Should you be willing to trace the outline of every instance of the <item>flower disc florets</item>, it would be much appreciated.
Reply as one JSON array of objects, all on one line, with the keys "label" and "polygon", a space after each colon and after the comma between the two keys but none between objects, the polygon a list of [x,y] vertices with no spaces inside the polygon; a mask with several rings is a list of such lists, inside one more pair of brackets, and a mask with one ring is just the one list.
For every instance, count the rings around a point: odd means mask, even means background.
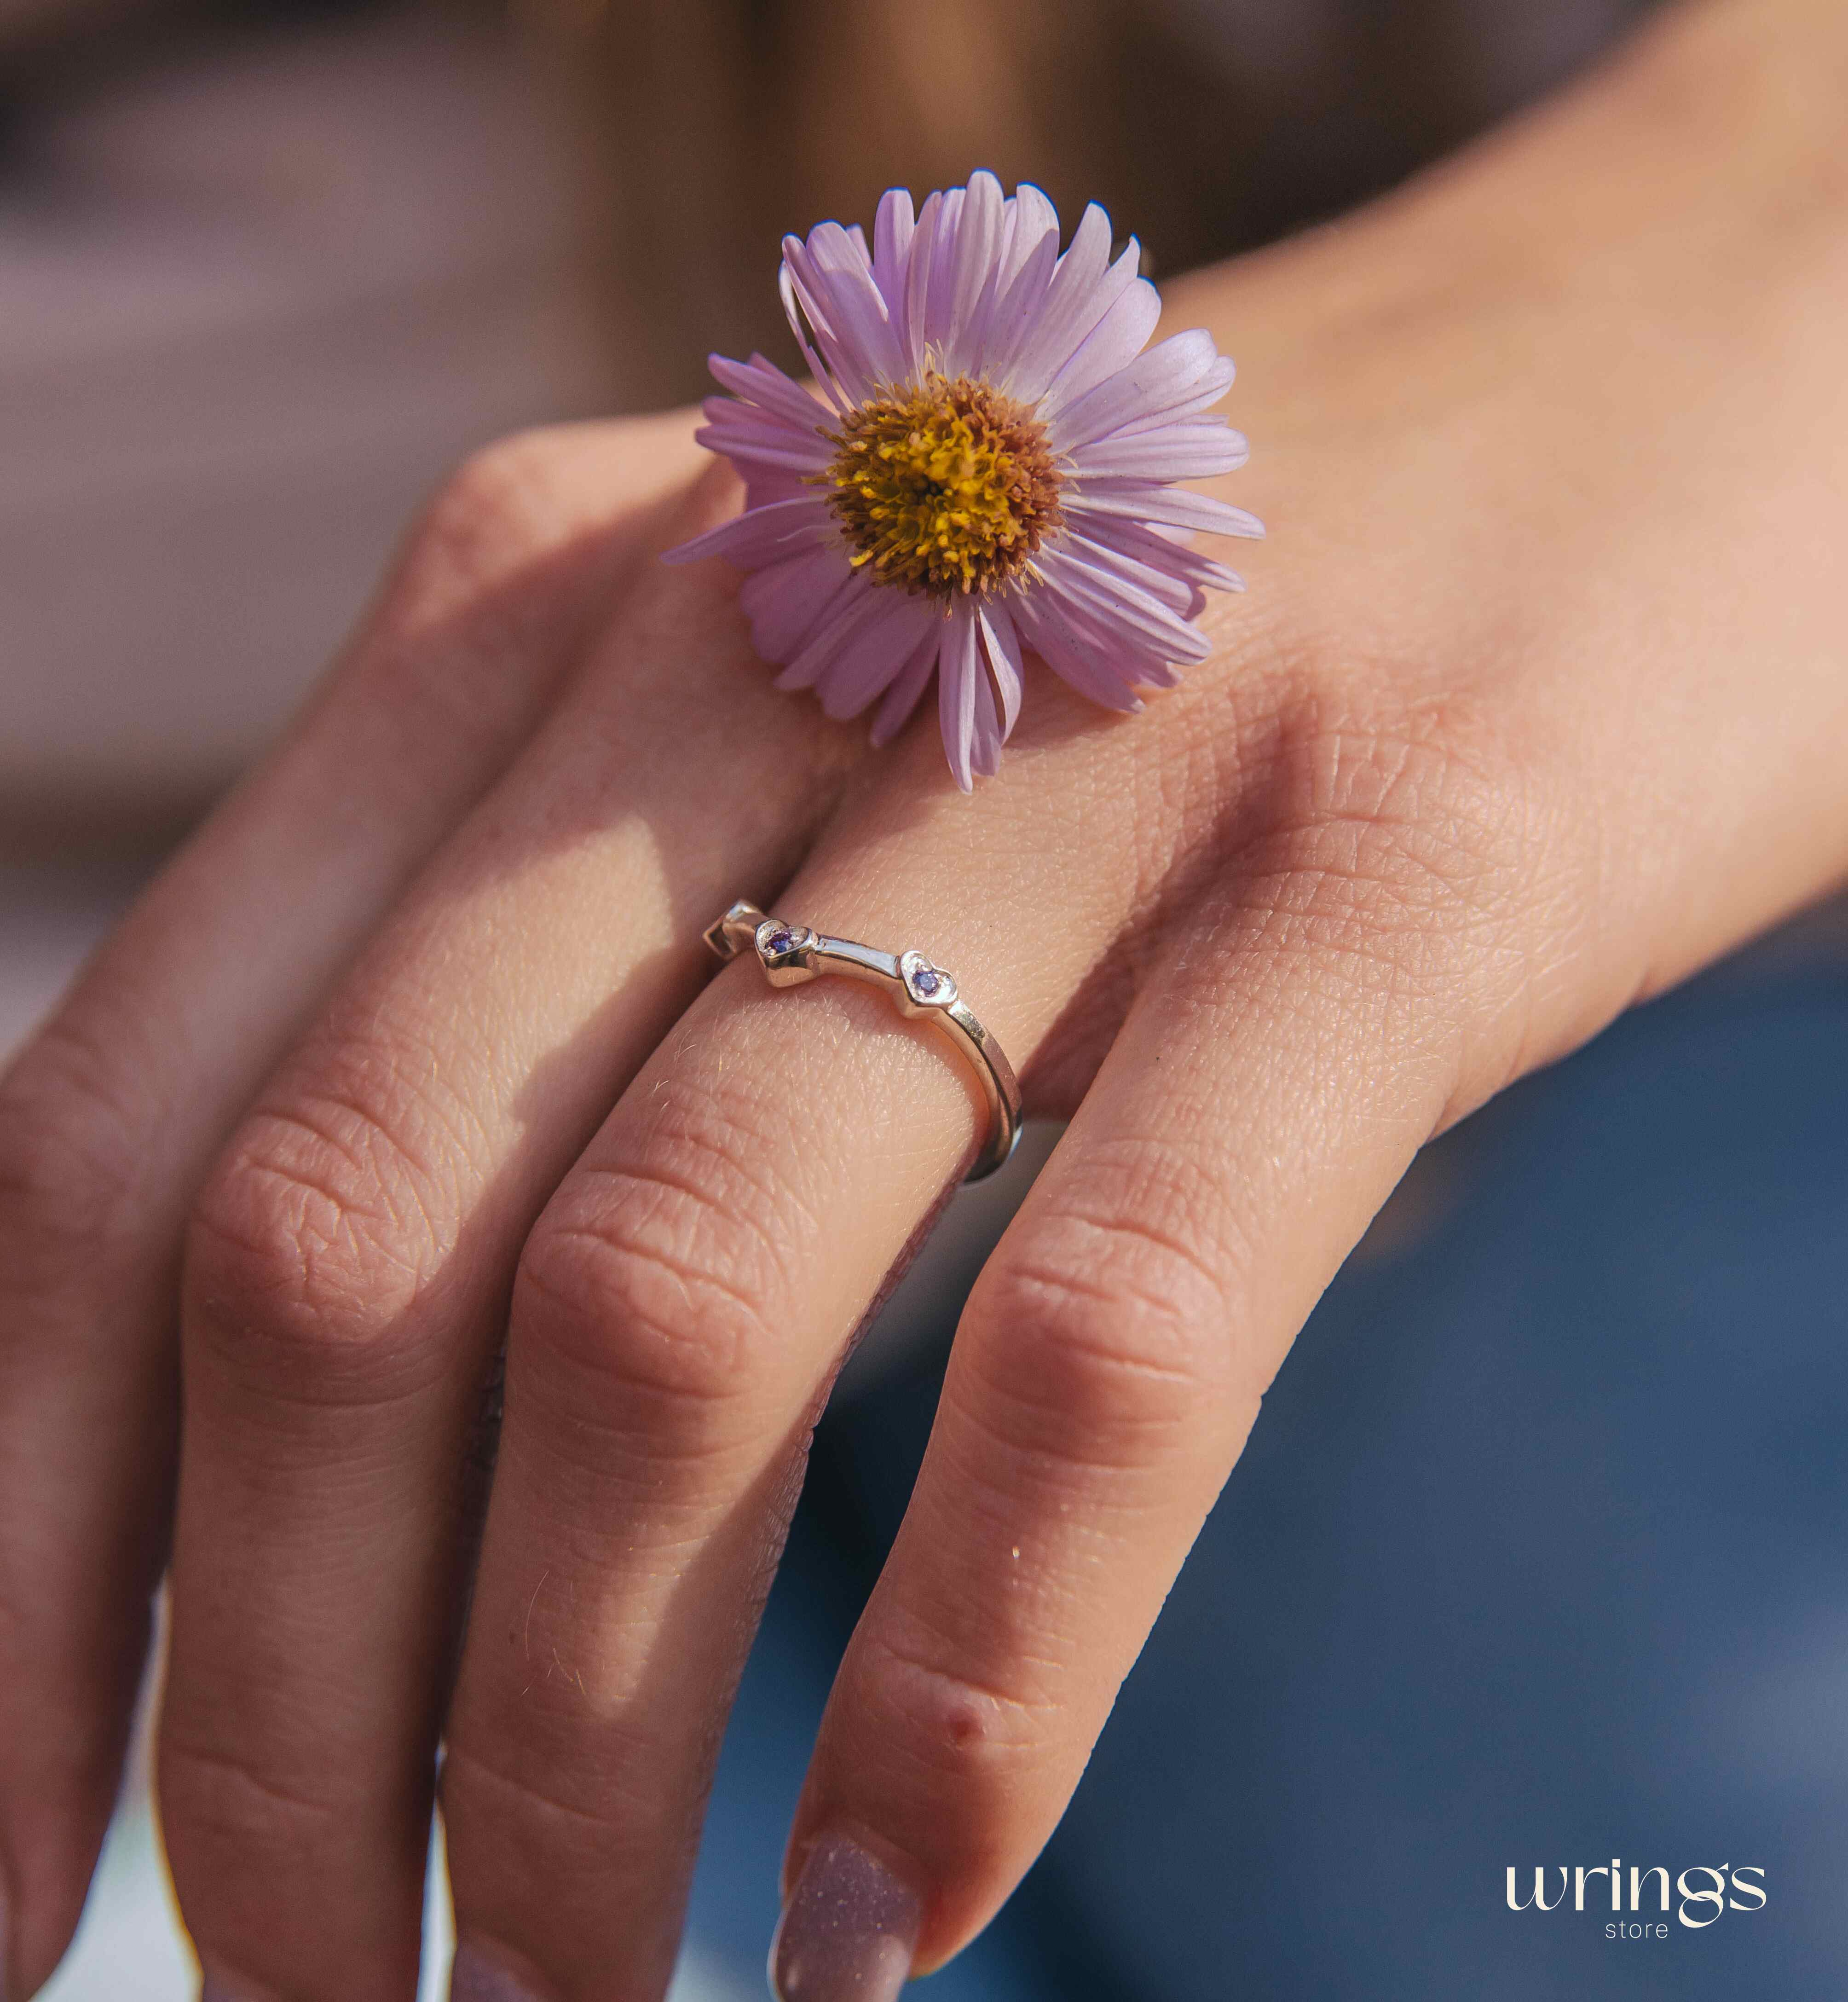
[{"label": "flower disc florets", "polygon": [[836,450],[825,474],[828,502],[852,546],[853,567],[866,567],[873,581],[944,597],[993,590],[1016,578],[1060,519],[1060,478],[1042,426],[1027,407],[966,375],[951,380],[934,372],[857,406],[828,438]]}]

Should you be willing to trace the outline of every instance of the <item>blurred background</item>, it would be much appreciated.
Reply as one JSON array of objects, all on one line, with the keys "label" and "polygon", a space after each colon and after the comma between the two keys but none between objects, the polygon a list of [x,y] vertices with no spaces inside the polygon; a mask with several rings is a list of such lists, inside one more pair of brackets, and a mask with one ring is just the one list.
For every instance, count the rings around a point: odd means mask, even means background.
[{"label": "blurred background", "polygon": [[[782,230],[992,169],[1050,193],[1069,220],[1087,198],[1134,225],[1157,279],[1336,212],[1389,184],[1574,72],[1643,11],[1638,0],[0,0],[0,1057],[27,1031],[102,930],[294,706],[357,614],[401,527],[448,466],[519,425],[690,399],[704,355],[790,355],[772,281]],[[1720,1388],[1752,1342],[1789,1338],[1788,1386],[1817,1424],[1843,1413],[1840,913],[1822,913],[1649,1012],[1428,1153],[1313,1322],[1048,1861],[979,1948],[933,1986],[1022,1998],[1231,1990],[1535,1997],[1772,1993],[1764,1963],[1547,1966],[1494,1933],[1503,1857],[1480,1781],[1498,1756],[1535,1808],[1520,1838],[1609,1852],[1588,1794],[1562,1789],[1585,1736],[1562,1706],[1596,1669],[1622,1711],[1637,1676],[1603,1574],[1533,1583],[1543,1612],[1525,1752],[1458,1756],[1459,1706],[1494,1683],[1438,1672],[1429,1637],[1472,1604],[1473,1632],[1540,1617],[1471,1538],[1520,1535],[1561,1483],[1602,1496],[1646,1557],[1658,1512],[1717,1507],[1691,1380]],[[901,1504],[968,1278],[1051,1139],[954,1212],[841,1390],[729,1742],[682,1975],[689,1996],[758,1993],[776,1855],[832,1661]],[[1839,1578],[1808,1593],[1786,1651],[1749,1669],[1690,1634],[1693,1714],[1716,1723],[1742,1686],[1783,1691],[1747,1755],[1752,1814],[1823,1826],[1848,1798]],[[190,1966],[166,1903],[139,1758],[60,2002],[178,2002]],[[1630,1482],[1630,1448],[1594,1435],[1502,1436],[1510,1411],[1617,1372],[1655,1484]],[[1380,1873],[1487,1872],[1482,1907],[1393,1931]],[[1600,1742],[1679,1841],[1665,1697],[1641,1738]],[[1811,1439],[1792,1519],[1836,1522],[1841,1481]],[[1726,1163],[1789,1199],[1759,1221],[1777,1244],[1749,1239]],[[1442,1406],[1486,1325],[1498,1331],[1461,1410]],[[1807,1981],[1834,1949],[1811,1928],[1787,1965]],[[1382,1416],[1381,1341],[1408,1387]],[[1342,1917],[1308,1887],[1352,1878]],[[1264,1887],[1257,1908],[1228,1904],[1233,1882]]]}]

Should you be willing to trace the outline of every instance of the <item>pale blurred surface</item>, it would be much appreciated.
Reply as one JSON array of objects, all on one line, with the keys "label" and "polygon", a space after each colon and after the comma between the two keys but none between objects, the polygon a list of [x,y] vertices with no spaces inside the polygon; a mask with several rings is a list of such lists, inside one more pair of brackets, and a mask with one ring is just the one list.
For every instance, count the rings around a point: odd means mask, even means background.
[{"label": "pale blurred surface", "polygon": [[613,374],[577,278],[576,183],[519,48],[507,36],[416,12],[239,37],[221,47],[106,77],[14,121],[0,188],[0,801],[199,798],[217,789],[270,735],[350,625],[408,517],[456,459],[509,427],[600,408]]}]

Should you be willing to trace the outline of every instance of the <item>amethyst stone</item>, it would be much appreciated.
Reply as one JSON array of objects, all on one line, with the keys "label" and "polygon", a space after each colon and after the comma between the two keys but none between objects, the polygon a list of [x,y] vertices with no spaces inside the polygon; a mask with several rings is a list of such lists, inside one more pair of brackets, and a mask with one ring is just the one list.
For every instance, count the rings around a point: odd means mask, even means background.
[{"label": "amethyst stone", "polygon": [[927,999],[937,993],[942,984],[941,976],[936,971],[927,965],[918,968],[913,975],[912,983],[915,992],[921,996]]},{"label": "amethyst stone", "polygon": [[765,950],[772,954],[781,954],[791,950],[797,943],[797,934],[786,928],[780,928],[771,933],[765,940]]}]

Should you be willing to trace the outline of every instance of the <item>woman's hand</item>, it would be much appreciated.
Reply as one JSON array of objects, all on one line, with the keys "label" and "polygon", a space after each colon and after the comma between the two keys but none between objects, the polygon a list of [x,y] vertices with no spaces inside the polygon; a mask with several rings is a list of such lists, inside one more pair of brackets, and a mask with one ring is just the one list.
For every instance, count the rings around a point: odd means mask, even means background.
[{"label": "woman's hand", "polygon": [[[1848,656],[1835,576],[1848,532],[1848,420],[1839,382],[1848,248],[1837,141],[1848,42],[1833,9],[1791,0],[1677,16],[1590,88],[1367,216],[1178,288],[1170,323],[1208,323],[1243,369],[1233,413],[1258,448],[1235,494],[1271,522],[1247,598],[1210,611],[1215,657],[1138,718],[1107,717],[1039,674],[1000,779],[958,794],[927,715],[883,753],[768,685],[717,565],[671,573],[649,559],[736,504],[677,417],[519,438],[467,469],[422,529],[349,657],[283,746],[167,871],[0,1085],[0,1932],[12,1997],[44,1980],[68,1939],[110,1806],[178,1475],[160,1801],[176,1885],[215,1994],[252,2002],[409,2002],[437,1741],[467,1994],[571,2002],[658,1993],[668,1976],[710,1767],[828,1381],[870,1303],[978,1140],[979,1101],[941,1045],[847,984],[774,994],[748,964],[708,982],[699,930],[734,898],[945,964],[1027,1076],[1029,1109],[1076,1116],[970,1299],[909,1515],[842,1669],[795,1823],[783,1966],[791,1991],[831,2002],[852,1966],[933,1967],[985,1922],[1044,1841],[1295,1328],[1419,1145],[1505,1084],[1835,881],[1848,866]],[[497,1356],[505,1338],[505,1419],[477,1551]],[[864,1927],[818,1934],[817,1900],[846,1886]]]}]

